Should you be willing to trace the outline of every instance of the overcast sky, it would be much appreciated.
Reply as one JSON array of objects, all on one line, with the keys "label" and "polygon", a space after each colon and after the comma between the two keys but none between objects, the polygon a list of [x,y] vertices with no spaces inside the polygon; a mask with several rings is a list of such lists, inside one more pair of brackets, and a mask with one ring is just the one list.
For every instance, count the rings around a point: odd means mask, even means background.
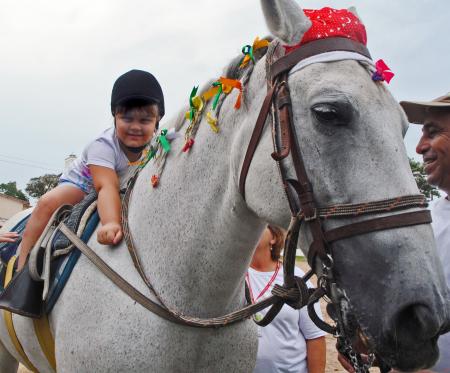
[{"label": "overcast sky", "polygon": [[[23,189],[30,178],[44,174],[61,172],[65,157],[71,153],[79,155],[85,145],[103,130],[112,124],[109,103],[112,84],[119,75],[133,68],[151,71],[159,80],[165,92],[167,118],[178,112],[186,103],[192,86],[205,83],[211,79],[219,77],[223,67],[257,36],[263,37],[268,34],[258,0],[168,0],[164,1],[140,0],[2,0],[0,16],[0,182],[17,181],[19,187]],[[382,58],[396,74],[390,85],[391,92],[399,100],[410,99],[431,99],[450,91],[449,0],[341,0],[337,1],[305,0],[299,3],[303,8],[318,8],[328,6],[341,8],[354,5],[366,26],[368,37],[368,46],[374,59]],[[419,126],[410,126],[406,139],[408,154],[413,157],[420,130]]]}]

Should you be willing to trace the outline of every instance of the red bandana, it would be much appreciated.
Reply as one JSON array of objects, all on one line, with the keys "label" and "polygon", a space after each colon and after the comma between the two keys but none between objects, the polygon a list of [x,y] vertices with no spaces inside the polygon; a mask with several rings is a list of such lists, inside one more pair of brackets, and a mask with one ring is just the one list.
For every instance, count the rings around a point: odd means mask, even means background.
[{"label": "red bandana", "polygon": [[311,20],[312,24],[311,28],[305,33],[300,43],[294,46],[285,46],[286,54],[302,45],[315,40],[333,37],[345,37],[366,45],[367,43],[367,39],[365,27],[355,15],[346,9],[341,9],[341,10],[325,7],[318,10],[305,9],[304,12],[307,17]]}]

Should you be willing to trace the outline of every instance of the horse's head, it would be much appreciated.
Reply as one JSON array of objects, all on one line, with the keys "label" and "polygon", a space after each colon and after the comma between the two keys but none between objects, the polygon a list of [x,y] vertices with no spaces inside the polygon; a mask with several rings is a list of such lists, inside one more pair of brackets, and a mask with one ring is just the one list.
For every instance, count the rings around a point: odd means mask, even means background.
[{"label": "horse's head", "polygon": [[[331,58],[318,54],[291,69],[287,77],[292,105],[292,118],[295,130],[294,136],[303,157],[306,173],[312,185],[314,199],[317,207],[362,203],[418,194],[418,189],[410,169],[403,141],[408,124],[401,108],[387,90],[385,83],[372,80],[373,64],[368,59],[355,53],[344,52],[339,56],[328,54]],[[363,334],[368,346],[389,365],[405,371],[430,366],[436,361],[438,354],[436,343],[438,336],[448,328],[450,315],[446,302],[447,290],[435,250],[430,224],[414,224],[408,226],[401,224],[345,237],[332,242],[328,247],[333,263],[333,275],[342,296],[341,312],[347,334],[351,337]],[[276,167],[268,164],[271,141],[268,130],[263,138],[248,172],[248,180],[245,188],[247,205],[261,218],[286,225],[287,202],[281,186],[277,185],[279,177]],[[272,33],[278,38],[272,44],[296,45],[311,26],[311,21],[292,0],[269,1],[261,1],[267,23]],[[324,231],[370,219],[405,213],[397,210],[367,215],[321,220]],[[254,75],[248,85],[249,101],[262,103],[261,97],[254,98],[250,93],[260,87],[265,68],[263,60],[256,65]],[[306,252],[313,239],[306,222],[301,230],[300,245]],[[292,159],[288,157],[280,162],[288,178],[296,178]],[[324,263],[319,254],[312,264],[318,273],[322,272]],[[420,210],[410,205],[409,213]],[[343,19],[342,27],[347,27],[347,20]]]}]

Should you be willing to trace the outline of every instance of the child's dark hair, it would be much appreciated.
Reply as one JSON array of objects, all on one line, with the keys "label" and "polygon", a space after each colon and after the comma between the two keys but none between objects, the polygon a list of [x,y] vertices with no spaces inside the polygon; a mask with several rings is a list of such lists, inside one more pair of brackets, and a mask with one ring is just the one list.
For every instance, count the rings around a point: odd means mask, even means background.
[{"label": "child's dark hair", "polygon": [[160,112],[159,105],[155,102],[151,102],[144,100],[135,99],[133,100],[129,100],[114,107],[113,114],[114,116],[118,114],[124,114],[130,111],[135,110],[139,112],[143,112],[147,114],[158,116],[158,120],[155,128],[157,131],[159,124]]},{"label": "child's dark hair", "polygon": [[277,261],[280,259],[282,248],[283,250],[285,238],[285,233],[283,229],[279,227],[272,225],[268,225],[267,228],[269,229],[275,240],[275,242],[272,246],[271,253],[271,258],[273,261]]}]

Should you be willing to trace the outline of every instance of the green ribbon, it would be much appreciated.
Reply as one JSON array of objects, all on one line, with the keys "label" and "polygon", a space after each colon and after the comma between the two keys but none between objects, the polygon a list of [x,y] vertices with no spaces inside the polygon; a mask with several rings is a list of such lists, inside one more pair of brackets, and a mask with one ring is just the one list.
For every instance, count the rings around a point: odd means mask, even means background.
[{"label": "green ribbon", "polygon": [[253,63],[255,63],[253,52],[253,46],[247,45],[242,48],[242,53],[245,55],[243,56],[248,55]]},{"label": "green ribbon", "polygon": [[190,108],[190,121],[192,121],[194,117],[196,109],[194,106],[193,102],[193,98],[197,95],[197,93],[199,86],[194,86],[191,92],[189,100]]},{"label": "green ribbon", "polygon": [[212,107],[213,110],[215,110],[218,103],[219,98],[223,91],[223,87],[221,82],[219,81],[215,82],[213,84],[214,87],[218,87],[218,91],[215,96],[214,99]]},{"label": "green ribbon", "polygon": [[151,159],[154,158],[157,152],[157,149],[152,146],[150,146],[150,148],[149,152],[148,152],[146,157],[143,161],[140,166],[141,169],[144,168]]},{"label": "green ribbon", "polygon": [[157,142],[159,142],[166,153],[168,153],[171,149],[171,147],[169,141],[168,141],[166,136],[167,134],[167,129],[163,129],[158,137]]}]

